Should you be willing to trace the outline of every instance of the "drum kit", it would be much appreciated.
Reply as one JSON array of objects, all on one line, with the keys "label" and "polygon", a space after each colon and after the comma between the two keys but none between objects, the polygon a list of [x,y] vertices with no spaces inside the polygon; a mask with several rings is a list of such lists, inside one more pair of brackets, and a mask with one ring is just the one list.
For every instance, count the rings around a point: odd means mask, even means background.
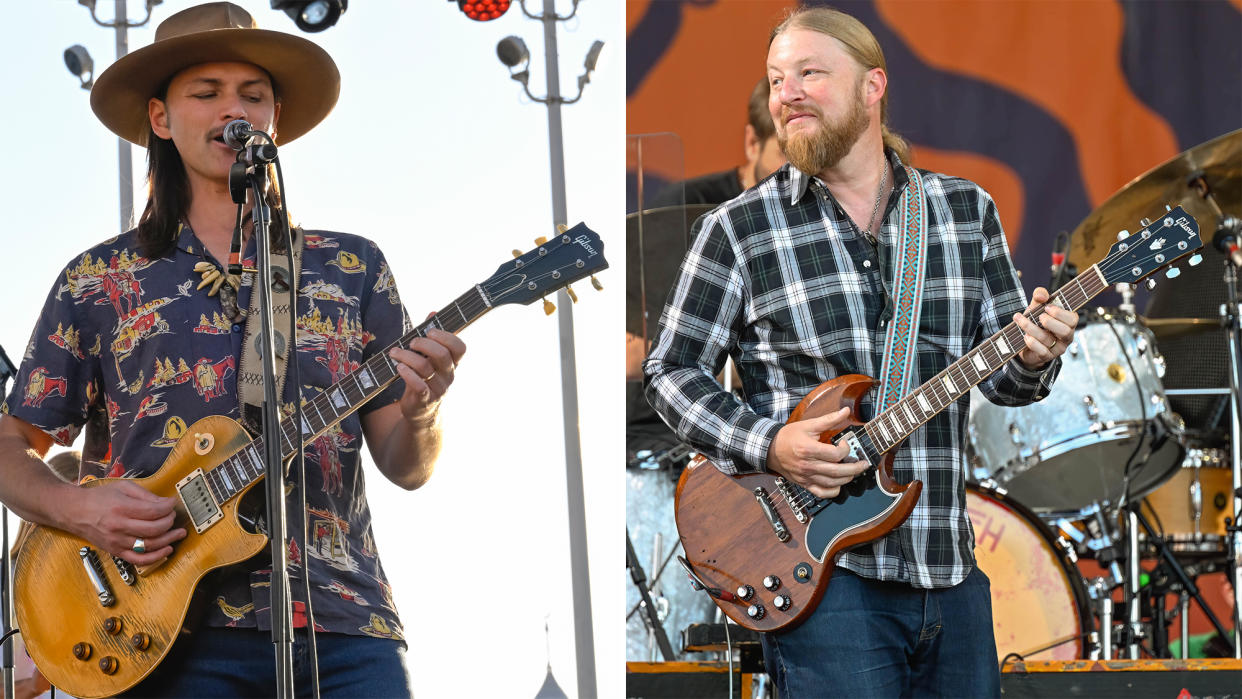
[{"label": "drum kit", "polygon": [[[1121,305],[1084,312],[1049,396],[1025,407],[998,407],[974,391],[969,425],[968,508],[975,532],[977,564],[991,577],[998,658],[1044,659],[1169,657],[1168,626],[1180,617],[1184,639],[1192,599],[1236,653],[1237,638],[1205,602],[1194,580],[1198,575],[1224,569],[1235,582],[1242,548],[1236,517],[1242,492],[1238,471],[1237,372],[1238,312],[1236,260],[1229,255],[1229,238],[1242,238],[1242,129],[1204,143],[1135,179],[1096,210],[1072,234],[1067,261],[1089,264],[1113,243],[1112,234],[1157,204],[1184,205],[1226,254],[1194,270],[1200,288],[1173,283],[1153,295],[1146,318],[1134,312],[1131,289],[1121,288]],[[1202,312],[1204,317],[1154,317],[1154,313],[1180,308]],[[1104,574],[1088,580],[1078,560],[1092,558]],[[1168,594],[1179,597],[1176,607],[1167,609]],[[1195,371],[1206,365],[1222,367],[1218,372]],[[1180,405],[1191,406],[1184,417]]]},{"label": "drum kit", "polygon": [[[968,428],[967,507],[974,531],[977,563],[991,578],[994,625],[999,661],[1169,657],[1168,626],[1179,618],[1184,640],[1191,603],[1198,605],[1236,658],[1239,649],[1237,630],[1238,585],[1224,624],[1204,601],[1194,579],[1205,573],[1224,570],[1235,583],[1242,568],[1242,535],[1237,522],[1242,494],[1239,440],[1239,318],[1237,241],[1242,240],[1242,133],[1240,129],[1193,148],[1130,182],[1086,218],[1070,235],[1063,268],[1088,267],[1107,251],[1118,231],[1164,204],[1186,208],[1221,250],[1177,282],[1157,289],[1143,316],[1133,306],[1134,289],[1120,287],[1121,304],[1084,312],[1049,396],[1025,407],[998,407],[974,391]],[[671,507],[678,472],[657,458],[628,470],[627,519],[631,534],[641,530],[646,570],[664,572],[678,545]],[[627,660],[656,660],[654,621],[679,631],[692,621],[710,622],[716,612],[706,595],[655,576],[652,614],[632,589],[627,630]],[[1198,274],[1199,288],[1180,284]],[[1102,574],[1089,579],[1084,569],[1098,569]],[[1195,313],[1169,317],[1176,308]],[[1178,600],[1168,609],[1169,594]]]}]

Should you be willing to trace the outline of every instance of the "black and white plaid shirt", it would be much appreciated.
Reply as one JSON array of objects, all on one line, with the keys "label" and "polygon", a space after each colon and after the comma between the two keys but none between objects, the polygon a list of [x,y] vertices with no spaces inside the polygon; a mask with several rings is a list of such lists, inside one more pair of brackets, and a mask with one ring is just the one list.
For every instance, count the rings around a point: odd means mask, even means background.
[{"label": "black and white plaid shirt", "polygon": [[[886,333],[894,313],[891,289],[895,249],[903,237],[898,201],[909,181],[898,157],[890,151],[895,186],[886,206],[876,248],[861,235],[821,181],[787,165],[755,187],[701,217],[662,316],[659,331],[644,366],[649,401],[677,433],[727,473],[764,471],[769,445],[797,403],[820,383],[845,374],[881,375]],[[924,172],[928,233],[927,266],[912,388],[922,384],[1011,321],[1026,304],[991,197],[970,180]],[[895,454],[894,475],[899,483],[922,480],[925,487],[909,520],[886,537],[843,553],[837,564],[866,577],[905,582],[920,588],[953,586],[964,579],[974,565],[973,536],[964,500],[965,448],[969,401],[965,396],[914,432]],[[1015,358],[979,386],[989,399],[1004,405],[1024,405],[1047,395],[1060,360],[1039,371],[1030,371]],[[716,382],[727,355],[733,355],[748,401],[744,403]],[[864,421],[874,416],[877,389],[863,400]]]}]

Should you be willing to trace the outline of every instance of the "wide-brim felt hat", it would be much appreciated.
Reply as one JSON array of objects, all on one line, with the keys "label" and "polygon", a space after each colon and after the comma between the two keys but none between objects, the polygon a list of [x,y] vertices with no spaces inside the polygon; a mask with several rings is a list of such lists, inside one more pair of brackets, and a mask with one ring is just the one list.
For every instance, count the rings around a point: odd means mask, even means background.
[{"label": "wide-brim felt hat", "polygon": [[117,60],[96,79],[90,100],[93,111],[105,126],[123,139],[145,147],[149,132],[148,103],[178,72],[195,65],[214,62],[246,62],[260,67],[271,76],[281,107],[277,130],[279,143],[287,143],[306,133],[330,113],[339,96],[340,76],[336,64],[324,49],[300,36],[258,28],[252,16],[242,8],[229,2],[217,2],[192,7],[170,16],[157,26],[154,42]]}]

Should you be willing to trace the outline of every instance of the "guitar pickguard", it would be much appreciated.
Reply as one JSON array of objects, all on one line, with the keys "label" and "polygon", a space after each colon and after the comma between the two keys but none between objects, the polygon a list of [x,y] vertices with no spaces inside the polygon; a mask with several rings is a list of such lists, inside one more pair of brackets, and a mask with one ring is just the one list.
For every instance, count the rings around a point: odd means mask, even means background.
[{"label": "guitar pickguard", "polygon": [[[900,495],[886,492],[878,481],[878,475],[872,474],[858,482],[844,487],[840,496],[829,501],[827,507],[812,518],[807,527],[805,542],[808,553],[817,561],[822,563],[825,556],[836,542],[852,531],[867,527],[883,518],[897,505]],[[850,487],[862,491],[857,494],[849,494]],[[862,483],[866,484],[865,491],[860,487]]]}]

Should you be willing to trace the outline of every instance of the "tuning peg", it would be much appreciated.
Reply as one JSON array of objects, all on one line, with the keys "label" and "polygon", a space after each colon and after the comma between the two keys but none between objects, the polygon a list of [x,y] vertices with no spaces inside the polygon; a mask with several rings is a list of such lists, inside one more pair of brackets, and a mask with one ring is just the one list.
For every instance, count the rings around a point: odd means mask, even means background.
[{"label": "tuning peg", "polygon": [[538,246],[544,245],[547,241],[547,236],[541,236],[536,238],[534,242]]},{"label": "tuning peg", "polygon": [[514,258],[518,258],[523,254],[521,250],[515,249],[513,249],[512,252]]},{"label": "tuning peg", "polygon": [[565,290],[573,303],[578,303],[578,298],[575,292],[571,286],[566,286]]},{"label": "tuning peg", "polygon": [[1125,239],[1130,236],[1130,231],[1123,229],[1117,233],[1116,239],[1119,241]]},{"label": "tuning peg", "polygon": [[603,289],[602,285],[594,275],[591,275],[590,279],[592,285],[595,290],[599,291]]},{"label": "tuning peg", "polygon": [[1166,212],[1171,212],[1172,208],[1167,204],[1165,204]]},{"label": "tuning peg", "polygon": [[1157,285],[1157,281],[1153,278],[1149,278],[1145,283],[1145,286],[1148,291],[1151,291],[1155,289]]},{"label": "tuning peg", "polygon": [[1187,260],[1190,266],[1196,266],[1200,264],[1203,260],[1202,255],[1197,253]]},{"label": "tuning peg", "polygon": [[1145,228],[1151,225],[1151,220],[1147,218],[1143,217],[1139,222],[1141,226]]},{"label": "tuning peg", "polygon": [[557,232],[561,234],[565,233],[568,229],[568,226],[565,224],[557,224],[556,227]]},{"label": "tuning peg", "polygon": [[551,302],[545,297],[543,300],[543,308],[546,315],[551,315],[555,310],[555,305]]},{"label": "tuning peg", "polygon": [[1176,267],[1170,267],[1165,274],[1168,279],[1172,279],[1177,278],[1180,274],[1180,269]]}]

